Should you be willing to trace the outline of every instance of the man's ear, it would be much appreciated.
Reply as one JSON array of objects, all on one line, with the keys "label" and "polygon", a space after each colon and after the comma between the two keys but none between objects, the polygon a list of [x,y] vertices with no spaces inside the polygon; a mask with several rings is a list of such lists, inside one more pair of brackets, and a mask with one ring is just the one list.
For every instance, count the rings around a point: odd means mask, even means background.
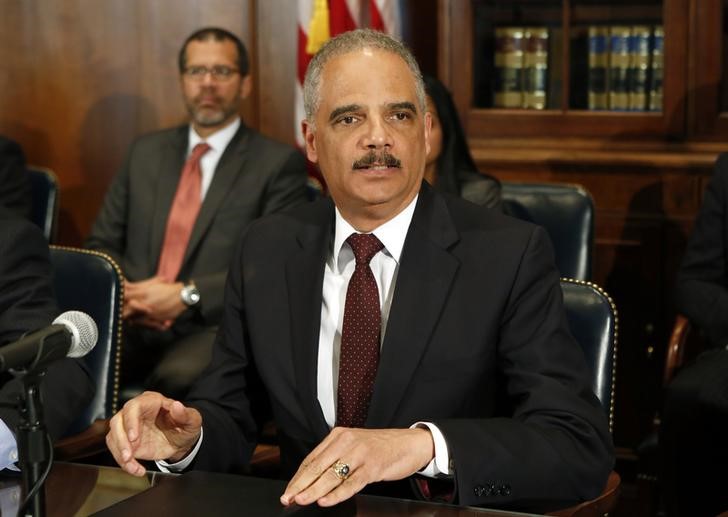
[{"label": "man's ear", "polygon": [[318,160],[316,141],[316,134],[315,129],[311,123],[304,119],[301,124],[301,127],[305,143],[305,149],[308,160],[316,164]]},{"label": "man's ear", "polygon": [[246,99],[250,94],[252,90],[252,78],[250,73],[242,78],[240,90],[242,99]]},{"label": "man's ear", "polygon": [[429,111],[425,112],[424,121],[425,141],[425,145],[426,155],[429,155],[431,149],[430,142],[430,136],[432,124],[432,116]]}]

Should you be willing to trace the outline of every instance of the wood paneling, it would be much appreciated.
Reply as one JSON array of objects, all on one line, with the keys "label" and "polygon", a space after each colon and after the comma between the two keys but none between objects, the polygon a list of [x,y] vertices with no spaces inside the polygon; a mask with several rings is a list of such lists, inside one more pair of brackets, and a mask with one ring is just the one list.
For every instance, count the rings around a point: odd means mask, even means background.
[{"label": "wood paneling", "polygon": [[[14,1],[2,0],[0,21],[0,132],[18,141],[26,152],[29,163],[46,166],[55,171],[61,183],[61,212],[59,242],[78,245],[87,234],[99,208],[108,185],[133,138],[147,131],[170,126],[185,120],[186,114],[179,92],[176,58],[180,45],[189,33],[205,25],[219,25],[241,36],[253,55],[256,51],[252,37],[252,3],[248,0],[110,0]],[[244,106],[243,115],[252,125],[257,125],[257,103],[252,100]]]}]

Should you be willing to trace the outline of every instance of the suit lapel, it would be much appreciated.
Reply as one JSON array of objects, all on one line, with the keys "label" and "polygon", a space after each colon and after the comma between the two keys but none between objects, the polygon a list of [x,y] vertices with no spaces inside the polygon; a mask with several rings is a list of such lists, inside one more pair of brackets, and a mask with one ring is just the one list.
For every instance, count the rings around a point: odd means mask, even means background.
[{"label": "suit lapel", "polygon": [[432,333],[438,321],[459,264],[447,249],[458,240],[458,234],[442,197],[433,194],[430,188],[423,185],[403,249],[397,279],[371,402],[366,423],[366,427],[381,428],[390,426],[394,415],[427,346]]},{"label": "suit lapel", "polygon": [[159,176],[156,187],[156,197],[150,235],[150,266],[155,272],[159,260],[168,218],[186,157],[186,151],[188,139],[188,126],[181,126],[175,130],[168,143],[162,150],[158,172]]},{"label": "suit lapel", "polygon": [[293,354],[296,379],[303,411],[307,415],[310,426],[319,441],[328,434],[329,430],[317,398],[318,345],[319,339],[323,281],[325,260],[328,256],[332,238],[333,204],[328,200],[321,200],[311,221],[304,221],[302,230],[298,236],[299,250],[289,257],[286,264],[286,278],[288,287]]},{"label": "suit lapel", "polygon": [[205,197],[191,234],[183,261],[183,267],[202,239],[212,222],[219,209],[240,173],[243,169],[250,136],[250,132],[241,121],[240,126],[222,155],[218,164],[212,181]]}]

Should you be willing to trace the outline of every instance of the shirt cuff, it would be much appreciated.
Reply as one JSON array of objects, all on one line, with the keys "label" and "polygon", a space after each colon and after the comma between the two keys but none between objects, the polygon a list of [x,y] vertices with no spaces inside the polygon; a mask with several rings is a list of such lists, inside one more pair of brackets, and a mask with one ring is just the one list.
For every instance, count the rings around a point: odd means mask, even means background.
[{"label": "shirt cuff", "polygon": [[443,477],[452,475],[450,467],[450,461],[449,452],[446,441],[442,433],[437,426],[429,422],[418,422],[409,427],[412,428],[425,428],[429,429],[432,435],[435,449],[435,456],[418,474],[428,477],[435,478]]},{"label": "shirt cuff", "polygon": [[201,428],[200,436],[195,446],[189,454],[179,461],[175,463],[169,463],[166,461],[162,460],[154,461],[161,472],[172,473],[176,473],[181,472],[187,468],[192,462],[196,456],[201,446],[204,435],[204,428]]},{"label": "shirt cuff", "polygon": [[0,470],[7,469],[17,471],[19,470],[15,464],[18,460],[18,453],[16,437],[8,427],[3,420],[0,419]]}]

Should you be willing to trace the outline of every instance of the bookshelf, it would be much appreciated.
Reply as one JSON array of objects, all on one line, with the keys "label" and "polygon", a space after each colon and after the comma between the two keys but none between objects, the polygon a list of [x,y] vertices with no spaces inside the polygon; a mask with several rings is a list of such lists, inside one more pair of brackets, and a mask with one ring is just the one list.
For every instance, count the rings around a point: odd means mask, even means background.
[{"label": "bookshelf", "polygon": [[[723,21],[728,15],[728,0],[438,0],[438,75],[451,89],[478,167],[505,181],[580,183],[592,193],[596,205],[594,281],[607,289],[621,311],[614,438],[622,457],[635,459],[634,449],[652,428],[652,420],[661,403],[661,377],[666,343],[675,315],[672,297],[674,278],[717,153],[728,151],[728,33]],[[630,109],[629,92],[614,108],[608,98],[619,93],[607,80],[600,110],[590,103],[590,83],[599,79],[589,42],[603,32],[648,40],[640,58],[604,55],[601,62],[604,68],[647,67],[631,72],[649,83],[656,71],[654,56],[656,34],[661,36],[662,96],[651,109],[647,98],[643,105],[638,95],[633,100],[642,109]],[[514,31],[525,41],[527,29],[547,30],[546,66],[543,107],[529,107],[527,102],[505,104],[495,96],[505,91],[502,84],[513,84],[513,71],[500,69],[516,58],[500,55],[512,52]],[[522,80],[525,73],[527,45],[522,43]],[[600,88],[592,87],[592,98]]]}]

